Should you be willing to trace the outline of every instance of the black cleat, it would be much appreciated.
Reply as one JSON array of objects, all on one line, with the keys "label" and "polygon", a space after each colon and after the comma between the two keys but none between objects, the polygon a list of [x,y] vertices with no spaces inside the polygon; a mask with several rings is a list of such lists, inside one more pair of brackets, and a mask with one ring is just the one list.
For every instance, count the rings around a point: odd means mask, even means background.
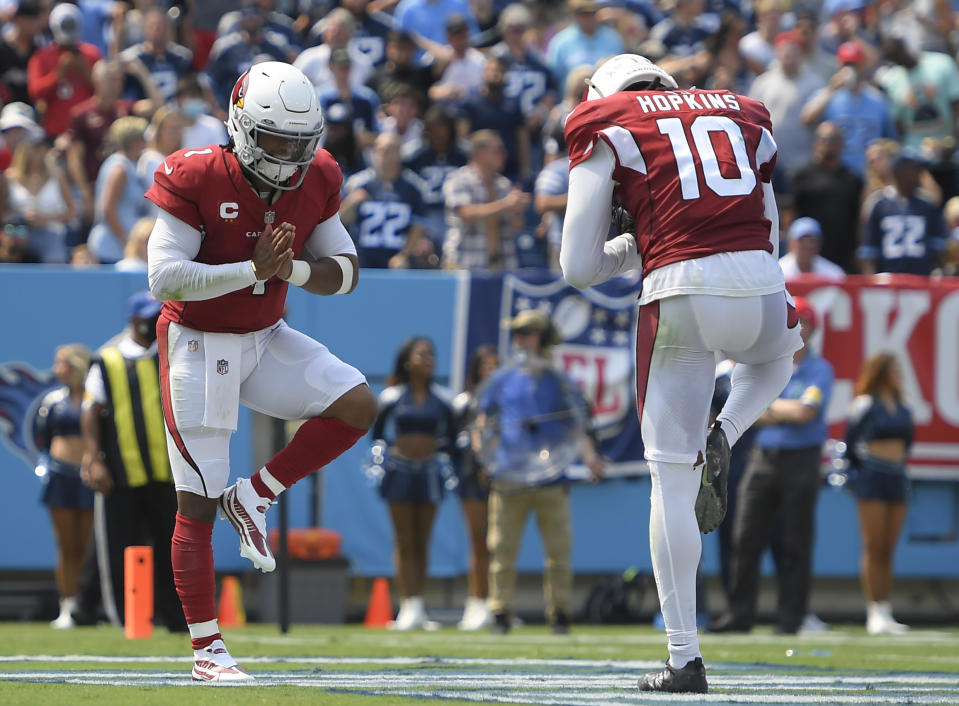
[{"label": "black cleat", "polygon": [[664,671],[649,673],[640,678],[638,685],[639,690],[678,693],[708,693],[708,687],[704,665],[700,656],[687,663],[681,670],[670,666],[668,659]]},{"label": "black cleat", "polygon": [[716,529],[725,517],[727,506],[728,481],[731,451],[725,433],[721,427],[721,422],[716,421],[707,436],[704,466],[701,485],[695,504],[695,511],[698,524],[702,533],[708,533]]},{"label": "black cleat", "polygon": [[567,635],[570,631],[570,620],[567,614],[563,612],[557,612],[550,622],[551,630],[554,635]]},{"label": "black cleat", "polygon": [[490,631],[492,634],[503,635],[507,634],[510,630],[511,626],[511,619],[509,613],[494,613],[492,623],[490,626]]}]

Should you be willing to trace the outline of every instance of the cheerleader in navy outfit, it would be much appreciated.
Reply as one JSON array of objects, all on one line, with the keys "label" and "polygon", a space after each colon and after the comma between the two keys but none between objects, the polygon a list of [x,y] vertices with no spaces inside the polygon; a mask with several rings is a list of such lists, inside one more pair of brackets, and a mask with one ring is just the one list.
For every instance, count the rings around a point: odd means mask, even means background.
[{"label": "cheerleader in navy outfit", "polygon": [[470,358],[467,368],[465,391],[456,397],[453,404],[458,422],[457,465],[459,480],[457,491],[460,497],[468,527],[471,548],[468,581],[469,592],[458,628],[462,630],[477,630],[489,626],[492,616],[487,605],[489,557],[487,544],[489,479],[471,447],[469,424],[472,419],[476,389],[499,365],[497,350],[493,345],[483,345],[476,349]]},{"label": "cheerleader in navy outfit", "polygon": [[867,361],[856,383],[857,396],[852,404],[846,432],[846,456],[849,461],[851,485],[857,497],[863,548],[861,567],[863,585],[867,600],[867,633],[872,634],[897,634],[907,631],[909,627],[896,621],[892,614],[889,598],[893,574],[893,557],[905,518],[910,490],[910,483],[906,470],[906,462],[913,439],[913,422],[910,410],[904,405],[900,372],[895,356],[890,353],[878,353]]},{"label": "cheerleader in navy outfit", "polygon": [[41,453],[36,471],[45,483],[41,501],[50,509],[57,546],[55,577],[60,597],[60,614],[50,625],[61,630],[75,625],[71,614],[76,607],[76,594],[80,571],[89,541],[93,522],[94,493],[81,481],[80,466],[84,449],[80,423],[85,378],[90,365],[91,352],[80,343],[57,347],[52,373],[63,385],[47,393],[41,402],[34,425],[38,447]]},{"label": "cheerleader in navy outfit", "polygon": [[433,382],[435,359],[434,346],[428,338],[416,337],[404,343],[397,354],[394,371],[379,399],[380,409],[372,431],[374,459],[382,453],[382,476],[378,492],[388,502],[395,535],[395,556],[397,577],[402,598],[400,611],[391,627],[398,630],[433,627],[427,616],[422,596],[426,577],[429,539],[437,506],[446,490],[456,486],[456,481],[449,455],[454,448],[456,431],[451,404],[451,395]]}]

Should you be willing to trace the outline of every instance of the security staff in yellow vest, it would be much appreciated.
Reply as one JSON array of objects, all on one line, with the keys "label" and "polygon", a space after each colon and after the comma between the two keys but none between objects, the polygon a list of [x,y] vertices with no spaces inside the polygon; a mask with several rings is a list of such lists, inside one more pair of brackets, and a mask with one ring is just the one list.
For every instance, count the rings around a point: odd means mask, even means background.
[{"label": "security staff in yellow vest", "polygon": [[[182,608],[174,586],[171,562],[171,541],[175,524],[176,498],[168,457],[161,403],[156,338],[156,323],[162,304],[146,290],[133,294],[128,302],[129,328],[99,351],[87,376],[82,421],[85,449],[81,472],[85,482],[102,496],[102,523],[95,529],[102,600],[108,617],[115,605],[115,619],[123,619],[124,577],[123,551],[127,546],[151,544],[153,548],[154,572],[155,620],[163,622],[172,632],[185,630]],[[95,610],[94,606],[80,605],[81,611],[88,615]]]}]

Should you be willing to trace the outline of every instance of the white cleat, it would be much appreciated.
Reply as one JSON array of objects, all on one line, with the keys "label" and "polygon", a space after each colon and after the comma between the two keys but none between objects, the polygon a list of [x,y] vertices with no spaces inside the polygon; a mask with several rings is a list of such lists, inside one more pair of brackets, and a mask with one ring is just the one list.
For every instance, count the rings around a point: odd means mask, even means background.
[{"label": "white cleat", "polygon": [[414,596],[404,599],[401,603],[399,612],[395,620],[387,624],[387,628],[391,630],[401,631],[405,631],[417,629],[434,629],[433,622],[429,620],[425,610],[425,605],[421,596]]},{"label": "white cleat", "polygon": [[230,521],[240,538],[239,554],[251,561],[256,568],[265,573],[273,571],[276,565],[275,559],[268,545],[266,530],[265,513],[272,502],[259,496],[248,478],[239,478],[235,484],[226,489],[219,499],[220,513],[222,517]]},{"label": "white cleat", "polygon": [[467,597],[463,615],[457,626],[459,630],[468,631],[474,631],[486,628],[492,623],[492,615],[487,606],[485,599],[473,596]]},{"label": "white cleat", "polygon": [[871,603],[868,607],[866,629],[868,634],[873,635],[896,635],[903,634],[909,631],[909,626],[895,620],[892,614],[890,602],[886,601],[879,601],[881,602]]},{"label": "white cleat", "polygon": [[192,681],[199,683],[216,685],[227,683],[255,682],[254,678],[240,667],[227,650],[222,640],[216,640],[203,650],[194,650],[195,661],[192,673]]}]

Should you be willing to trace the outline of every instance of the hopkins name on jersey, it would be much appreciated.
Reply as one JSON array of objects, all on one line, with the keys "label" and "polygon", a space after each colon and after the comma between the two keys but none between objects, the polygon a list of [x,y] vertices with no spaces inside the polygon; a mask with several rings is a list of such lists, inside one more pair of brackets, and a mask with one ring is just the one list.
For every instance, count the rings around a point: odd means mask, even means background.
[{"label": "hopkins name on jersey", "polygon": [[[252,259],[256,243],[266,225],[287,222],[296,227],[292,248],[295,258],[299,258],[305,243],[317,225],[336,214],[339,208],[342,173],[332,156],[324,150],[318,150],[300,188],[281,192],[273,203],[267,203],[251,187],[235,155],[226,147],[212,145],[199,149],[185,149],[168,156],[156,169],[153,186],[144,195],[159,207],[203,234],[203,240],[194,261],[211,265],[240,262]],[[211,332],[242,333],[263,329],[277,322],[284,309],[288,282],[273,276],[261,286],[247,287],[212,299],[197,301],[166,301],[160,316],[188,327]]]},{"label": "hopkins name on jersey", "polygon": [[644,274],[675,262],[700,258],[719,253],[760,250],[772,253],[769,220],[765,218],[762,182],[769,183],[777,156],[769,114],[760,102],[722,90],[691,90],[622,92],[580,104],[569,117],[565,131],[572,169],[589,157],[599,139],[608,144],[615,158],[615,195],[635,220],[638,246],[643,260]]}]

